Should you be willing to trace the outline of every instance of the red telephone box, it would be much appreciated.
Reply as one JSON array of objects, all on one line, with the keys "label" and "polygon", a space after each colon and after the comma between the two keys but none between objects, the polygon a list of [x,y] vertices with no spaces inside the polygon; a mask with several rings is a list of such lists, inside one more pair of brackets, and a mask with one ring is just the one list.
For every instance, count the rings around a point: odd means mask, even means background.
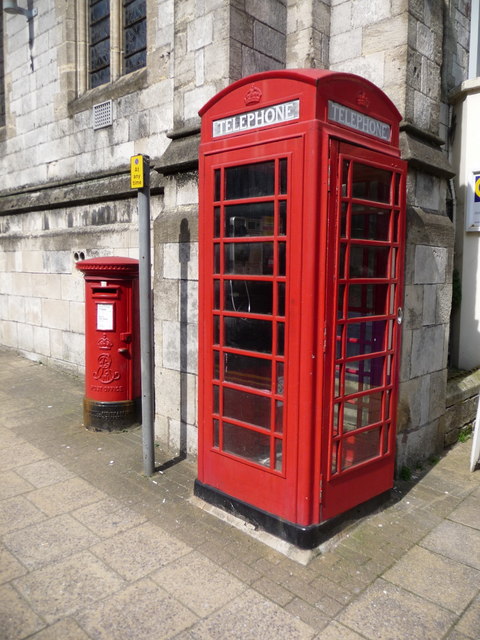
[{"label": "red telephone box", "polygon": [[355,75],[319,70],[281,70],[257,74],[236,82],[211,99],[201,111],[200,183],[199,462],[195,493],[210,502],[242,514],[265,529],[306,549],[317,545],[336,516],[390,489],[393,483],[404,238],[406,164],[399,159],[399,112],[380,89]]},{"label": "red telephone box", "polygon": [[90,258],[77,263],[76,267],[85,274],[85,356],[86,360],[84,410],[84,424],[87,429],[112,431],[131,426],[140,420],[141,385],[140,368],[138,282],[139,261],[134,259],[118,257]]}]

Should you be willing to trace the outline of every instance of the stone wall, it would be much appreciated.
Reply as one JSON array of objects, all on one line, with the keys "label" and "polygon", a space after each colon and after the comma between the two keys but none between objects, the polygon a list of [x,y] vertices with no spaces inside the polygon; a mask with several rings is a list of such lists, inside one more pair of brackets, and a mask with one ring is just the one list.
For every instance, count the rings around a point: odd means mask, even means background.
[{"label": "stone wall", "polygon": [[[6,125],[0,128],[0,148],[5,169],[0,194],[0,341],[34,357],[78,371],[83,367],[82,282],[74,267],[74,254],[137,256],[138,246],[134,194],[128,189],[128,159],[140,152],[150,155],[155,171],[153,205],[156,420],[157,433],[176,453],[196,451],[197,195],[198,110],[208,99],[231,82],[253,72],[286,67],[322,67],[364,75],[387,93],[402,113],[401,153],[409,163],[405,306],[399,413],[399,466],[416,457],[427,457],[443,443],[454,227],[446,214],[452,173],[447,154],[449,118],[446,93],[466,75],[469,2],[421,0],[147,0],[147,67],[126,76],[116,75],[113,83],[86,90],[86,37],[84,27],[84,4],[54,0],[35,17],[32,44],[24,18],[4,14],[5,50]],[[112,99],[113,124],[95,131],[92,126],[92,106]]]}]

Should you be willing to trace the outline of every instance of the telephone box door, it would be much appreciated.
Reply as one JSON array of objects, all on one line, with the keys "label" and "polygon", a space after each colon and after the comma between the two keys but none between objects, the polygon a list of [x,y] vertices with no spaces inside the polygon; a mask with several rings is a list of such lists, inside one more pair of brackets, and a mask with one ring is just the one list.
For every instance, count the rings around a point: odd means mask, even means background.
[{"label": "telephone box door", "polygon": [[328,272],[335,275],[333,295],[328,291],[326,303],[326,330],[324,402],[317,415],[322,424],[322,476],[321,521],[325,520],[391,488],[393,484],[396,405],[398,380],[399,328],[401,320],[404,220],[405,163],[398,159],[348,144],[332,141],[330,158],[331,174],[331,187],[328,218]]},{"label": "telephone box door", "polygon": [[201,414],[207,417],[201,436],[199,471],[201,482],[291,520],[297,517],[295,464],[298,438],[295,402],[288,397],[289,377],[294,378],[298,357],[296,342],[299,331],[298,296],[289,295],[290,288],[299,282],[299,262],[291,259],[293,245],[301,236],[303,141],[298,138],[213,155],[205,158],[204,183],[205,218],[200,224],[205,258],[201,261],[202,349],[200,356]]}]

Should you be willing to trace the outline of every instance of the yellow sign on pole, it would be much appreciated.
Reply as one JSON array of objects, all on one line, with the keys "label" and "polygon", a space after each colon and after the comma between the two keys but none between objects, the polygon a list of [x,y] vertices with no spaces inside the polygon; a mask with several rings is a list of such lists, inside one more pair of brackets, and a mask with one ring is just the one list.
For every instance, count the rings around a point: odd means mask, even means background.
[{"label": "yellow sign on pole", "polygon": [[130,169],[130,185],[132,189],[138,189],[144,187],[144,164],[142,155],[131,156]]}]

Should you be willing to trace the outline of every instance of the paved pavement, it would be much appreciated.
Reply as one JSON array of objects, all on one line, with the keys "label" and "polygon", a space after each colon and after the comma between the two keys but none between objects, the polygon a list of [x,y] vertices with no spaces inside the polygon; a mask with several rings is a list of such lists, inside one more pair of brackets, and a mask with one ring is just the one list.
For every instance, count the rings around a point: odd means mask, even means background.
[{"label": "paved pavement", "polygon": [[187,460],[174,464],[158,449],[159,472],[149,479],[142,474],[141,432],[137,430],[114,434],[86,432],[81,425],[83,388],[80,381],[0,349],[0,638],[43,640],[192,639],[441,640],[478,640],[480,636],[480,471],[469,473],[470,442],[457,445],[438,462],[416,473],[412,481],[397,484],[391,501],[378,512],[361,520],[320,554],[292,559],[200,508],[191,495],[196,466]]}]

